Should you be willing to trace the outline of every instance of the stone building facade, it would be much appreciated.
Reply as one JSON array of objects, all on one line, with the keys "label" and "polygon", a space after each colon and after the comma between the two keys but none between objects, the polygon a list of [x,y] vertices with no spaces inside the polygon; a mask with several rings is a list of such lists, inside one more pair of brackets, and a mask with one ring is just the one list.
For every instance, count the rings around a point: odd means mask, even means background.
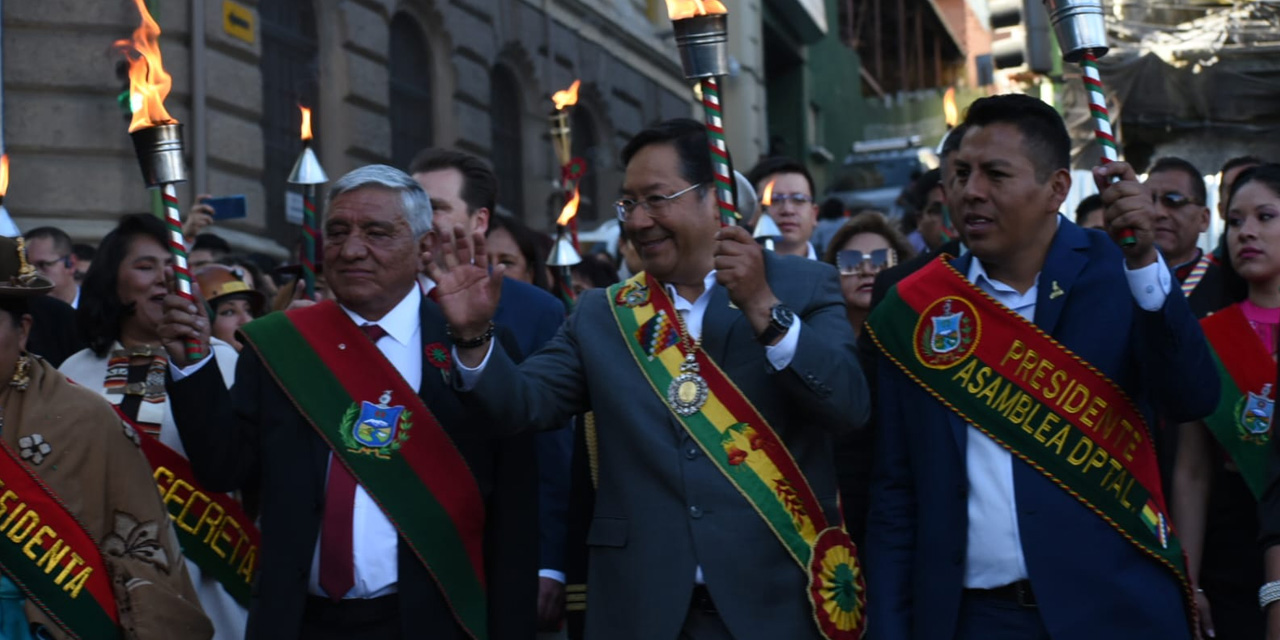
[{"label": "stone building facade", "polygon": [[[185,203],[198,193],[247,196],[249,218],[218,225],[218,232],[242,249],[284,256],[300,234],[286,219],[285,179],[301,147],[299,103],[315,109],[316,150],[331,180],[364,163],[388,163],[404,168],[417,150],[425,146],[455,147],[492,159],[502,181],[499,207],[537,228],[548,229],[561,205],[555,184],[560,172],[548,137],[549,94],[582,79],[581,101],[572,114],[575,153],[588,161],[588,179],[583,184],[583,226],[609,219],[623,173],[617,155],[628,137],[659,119],[695,114],[692,93],[682,75],[661,0],[412,0],[148,0],[159,24],[165,65],[175,84],[165,106],[184,124],[190,180],[178,193]],[[5,203],[22,229],[51,223],[84,240],[98,240],[122,213],[147,210],[149,201],[127,133],[127,118],[117,100],[123,86],[112,41],[129,36],[139,19],[129,0],[26,0],[3,3],[4,142],[11,159],[12,180]]]}]

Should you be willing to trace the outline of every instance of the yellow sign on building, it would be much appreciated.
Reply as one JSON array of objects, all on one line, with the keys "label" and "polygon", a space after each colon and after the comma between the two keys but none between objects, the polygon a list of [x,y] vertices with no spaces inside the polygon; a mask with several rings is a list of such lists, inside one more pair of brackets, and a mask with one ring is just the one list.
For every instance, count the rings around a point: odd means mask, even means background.
[{"label": "yellow sign on building", "polygon": [[255,18],[253,10],[232,0],[224,0],[223,5],[224,29],[227,34],[252,45],[255,40],[254,22]]}]

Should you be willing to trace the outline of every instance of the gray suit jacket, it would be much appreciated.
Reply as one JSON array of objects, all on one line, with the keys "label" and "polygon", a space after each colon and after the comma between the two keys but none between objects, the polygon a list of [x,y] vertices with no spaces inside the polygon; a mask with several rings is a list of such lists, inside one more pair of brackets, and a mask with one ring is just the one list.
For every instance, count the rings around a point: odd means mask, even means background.
[{"label": "gray suit jacket", "polygon": [[[517,368],[497,344],[480,378],[466,398],[490,416],[489,425],[533,425],[544,430],[561,426],[567,417],[590,410],[596,413],[599,437],[600,471],[597,502],[587,541],[590,551],[586,637],[613,640],[675,640],[688,610],[696,567],[700,565],[717,608],[737,640],[802,640],[819,638],[806,596],[807,577],[747,501],[702,452],[642,374],[622,338],[602,289],[587,292],[555,338]],[[868,391],[854,351],[854,337],[845,314],[835,270],[827,264],[766,253],[766,268],[771,289],[802,319],[799,343],[789,368],[774,371],[743,314],[731,306],[725,288],[715,285],[701,333],[705,349],[770,422],[804,471],[832,523],[839,523],[831,435],[863,425],[869,413]]]}]

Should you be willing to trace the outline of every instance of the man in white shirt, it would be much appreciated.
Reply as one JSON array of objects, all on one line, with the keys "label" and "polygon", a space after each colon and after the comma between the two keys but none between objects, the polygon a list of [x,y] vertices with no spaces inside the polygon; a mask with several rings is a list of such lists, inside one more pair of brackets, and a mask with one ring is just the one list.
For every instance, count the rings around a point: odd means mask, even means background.
[{"label": "man in white shirt", "polygon": [[[521,525],[535,519],[534,505],[503,500],[504,492],[536,479],[504,477],[499,462],[505,456],[531,454],[505,451],[503,443],[475,436],[473,423],[447,386],[447,334],[437,306],[423,297],[416,283],[422,256],[431,243],[432,211],[428,195],[412,178],[397,169],[377,164],[353,171],[333,184],[323,225],[326,277],[336,301],[306,306],[241,329],[245,344],[231,391],[210,375],[212,356],[193,361],[185,354],[185,341],[209,344],[206,316],[176,295],[168,295],[162,331],[171,360],[170,404],[196,474],[212,490],[260,493],[262,553],[249,620],[249,636],[267,638],[472,638],[491,622],[515,615],[531,620],[534,603],[526,592],[514,601],[503,598],[505,581],[529,582],[537,557],[493,562],[497,550],[529,536]],[[489,632],[489,638],[530,638],[533,630]],[[315,407],[344,394],[356,403],[338,402],[330,413]],[[432,469],[463,470],[433,484]],[[280,340],[310,336],[286,348]],[[367,381],[373,390],[355,391]]]},{"label": "man in white shirt", "polygon": [[66,303],[73,308],[77,308],[80,296],[80,288],[75,276],[78,265],[70,237],[63,230],[53,227],[39,227],[24,234],[28,261],[44,276],[54,283],[54,288],[49,295]]},{"label": "man in white shirt", "polygon": [[775,239],[774,250],[778,253],[803,257],[813,260],[819,259],[811,241],[818,222],[818,205],[814,198],[814,182],[808,170],[803,164],[785,157],[775,157],[763,160],[751,170],[750,176],[756,191],[760,196],[760,215],[769,215],[778,226],[781,236]]},{"label": "man in white shirt", "polygon": [[[885,354],[877,366],[879,438],[867,542],[870,614],[879,633],[888,638],[986,640],[1190,638],[1190,593],[1176,536],[1169,530],[1149,427],[1153,406],[1173,422],[1204,416],[1216,407],[1217,385],[1204,339],[1182,296],[1172,295],[1172,276],[1153,244],[1153,199],[1128,166],[1118,162],[1095,170],[1106,206],[1107,235],[1082,229],[1057,213],[1070,187],[1068,134],[1058,113],[1030,96],[1008,95],[982,99],[970,106],[947,194],[959,206],[952,214],[970,252],[948,263],[933,262],[898,284],[872,314],[867,334]],[[1101,403],[1108,394],[1107,416],[1138,403],[1122,426],[1076,406],[1082,393]],[[1046,345],[1027,360],[1019,349],[1033,343]]]}]

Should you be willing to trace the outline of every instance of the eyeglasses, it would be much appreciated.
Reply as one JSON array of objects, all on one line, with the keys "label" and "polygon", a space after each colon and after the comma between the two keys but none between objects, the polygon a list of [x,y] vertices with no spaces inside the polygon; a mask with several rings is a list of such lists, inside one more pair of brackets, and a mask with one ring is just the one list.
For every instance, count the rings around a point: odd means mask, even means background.
[{"label": "eyeglasses", "polygon": [[1156,196],[1159,203],[1170,209],[1178,209],[1192,204],[1196,204],[1192,199],[1180,193],[1171,191]]},{"label": "eyeglasses", "polygon": [[770,203],[765,206],[780,208],[784,208],[789,202],[798,206],[803,206],[812,203],[813,199],[807,195],[799,193],[775,193],[770,195]]},{"label": "eyeglasses", "polygon": [[861,250],[843,250],[837,253],[837,266],[841,275],[853,275],[866,272],[875,273],[896,263],[896,253],[891,249],[877,249],[864,254]]},{"label": "eyeglasses", "polygon": [[71,267],[71,255],[66,255],[52,260],[36,261],[31,261],[30,263],[37,271],[44,271],[60,263],[67,268]]},{"label": "eyeglasses", "polygon": [[625,222],[638,205],[651,214],[661,211],[673,201],[695,189],[701,187],[706,183],[698,183],[669,195],[662,195],[658,194],[650,195],[641,200],[637,200],[625,198],[617,200],[614,204],[619,221]]}]

